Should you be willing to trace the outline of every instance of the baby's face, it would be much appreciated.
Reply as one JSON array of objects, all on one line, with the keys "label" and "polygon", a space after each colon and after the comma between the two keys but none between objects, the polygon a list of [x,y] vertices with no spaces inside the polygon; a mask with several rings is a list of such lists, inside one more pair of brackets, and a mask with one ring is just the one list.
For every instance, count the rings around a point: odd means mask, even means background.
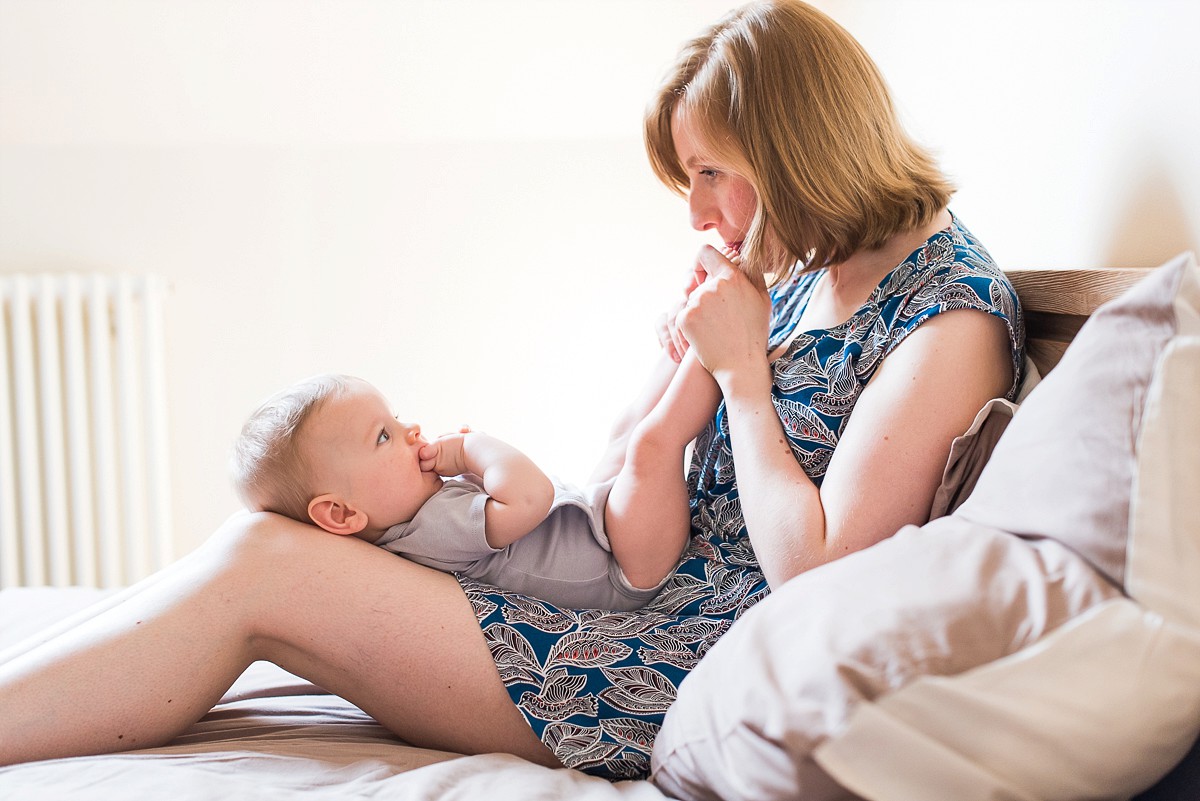
[{"label": "baby's face", "polygon": [[313,469],[314,496],[330,493],[341,497],[348,505],[368,515],[367,536],[412,519],[416,512],[443,484],[436,473],[420,471],[418,455],[420,448],[428,442],[421,436],[419,426],[398,422],[386,400],[375,388],[364,382],[357,382],[341,395],[327,400],[305,424],[303,450]]}]

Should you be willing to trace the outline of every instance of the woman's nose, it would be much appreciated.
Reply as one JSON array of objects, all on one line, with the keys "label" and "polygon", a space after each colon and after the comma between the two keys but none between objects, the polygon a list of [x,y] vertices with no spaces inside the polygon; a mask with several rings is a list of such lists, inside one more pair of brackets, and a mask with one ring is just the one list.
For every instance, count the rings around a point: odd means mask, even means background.
[{"label": "woman's nose", "polygon": [[698,231],[705,231],[717,227],[718,221],[715,206],[705,192],[693,189],[689,193],[688,197],[690,220],[692,227]]}]

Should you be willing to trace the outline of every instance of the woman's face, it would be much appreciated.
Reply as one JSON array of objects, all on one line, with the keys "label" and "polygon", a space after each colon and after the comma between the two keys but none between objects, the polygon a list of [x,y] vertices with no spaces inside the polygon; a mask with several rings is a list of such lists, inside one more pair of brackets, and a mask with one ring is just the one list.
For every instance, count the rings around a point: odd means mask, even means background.
[{"label": "woman's face", "polygon": [[725,246],[740,249],[753,221],[757,207],[757,195],[750,182],[710,156],[713,151],[677,107],[672,118],[672,135],[675,151],[690,181],[688,196],[691,224],[698,231],[716,230]]}]

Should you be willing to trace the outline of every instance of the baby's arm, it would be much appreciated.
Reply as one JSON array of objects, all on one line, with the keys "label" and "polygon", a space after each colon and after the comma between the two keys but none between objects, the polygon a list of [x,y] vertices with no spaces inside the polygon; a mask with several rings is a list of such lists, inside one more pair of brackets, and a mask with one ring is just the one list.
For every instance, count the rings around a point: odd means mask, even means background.
[{"label": "baby's arm", "polygon": [[485,534],[488,544],[494,548],[503,548],[531,531],[544,520],[550,509],[555,494],[552,483],[530,458],[512,446],[488,435],[476,432],[443,435],[423,448],[420,453],[421,469],[449,477],[470,472],[480,477],[489,498],[485,507]]}]

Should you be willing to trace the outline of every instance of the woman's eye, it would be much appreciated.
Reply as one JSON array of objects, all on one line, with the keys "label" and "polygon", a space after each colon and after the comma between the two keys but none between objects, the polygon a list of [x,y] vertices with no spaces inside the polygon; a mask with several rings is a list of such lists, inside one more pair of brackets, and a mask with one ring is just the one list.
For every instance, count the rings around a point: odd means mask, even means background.
[{"label": "woman's eye", "polygon": [[712,169],[702,169],[698,172],[701,176],[709,178],[715,178],[718,174],[716,170]]},{"label": "woman's eye", "polygon": [[377,445],[380,445],[390,441],[391,437],[390,436],[386,429],[381,429],[378,436],[377,441]]}]

